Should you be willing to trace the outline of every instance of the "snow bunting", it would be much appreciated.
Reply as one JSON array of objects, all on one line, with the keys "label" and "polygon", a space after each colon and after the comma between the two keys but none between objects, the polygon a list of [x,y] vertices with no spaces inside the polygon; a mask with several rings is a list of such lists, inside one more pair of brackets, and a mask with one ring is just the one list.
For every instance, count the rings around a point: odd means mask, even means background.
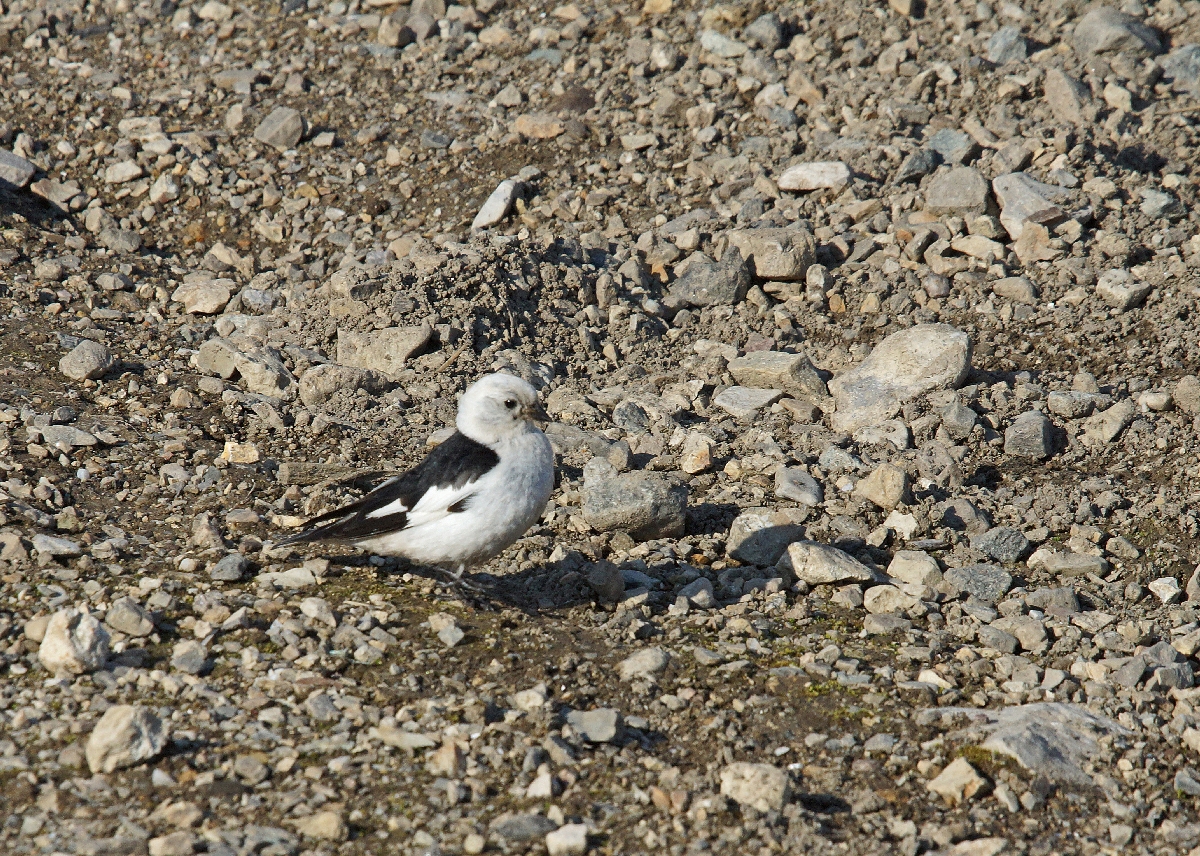
[{"label": "snow bunting", "polygon": [[498,373],[485,376],[470,386],[460,399],[455,433],[431,451],[413,470],[389,479],[357,501],[309,520],[306,530],[279,541],[280,545],[322,541],[344,542],[383,555],[399,556],[446,571],[458,581],[467,567],[489,561],[517,540],[542,514],[554,484],[554,459],[550,441],[533,422],[549,420],[532,385],[512,375]]}]

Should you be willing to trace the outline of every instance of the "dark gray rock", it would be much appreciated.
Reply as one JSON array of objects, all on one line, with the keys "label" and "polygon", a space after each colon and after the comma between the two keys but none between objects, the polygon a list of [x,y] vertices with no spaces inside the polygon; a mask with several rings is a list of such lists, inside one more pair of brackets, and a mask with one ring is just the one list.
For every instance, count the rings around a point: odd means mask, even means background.
[{"label": "dark gray rock", "polygon": [[688,492],[688,485],[675,476],[656,472],[641,472],[619,473],[606,459],[596,458],[585,467],[584,476],[582,514],[590,525],[600,531],[624,531],[639,540],[678,536],[684,532]]},{"label": "dark gray rock", "polygon": [[5,182],[19,188],[24,188],[30,181],[37,171],[37,167],[29,161],[5,149],[0,149],[0,181]]},{"label": "dark gray rock", "polygon": [[249,566],[249,562],[242,554],[232,553],[227,555],[211,566],[209,570],[210,578],[216,581],[233,582],[241,580]]},{"label": "dark gray rock", "polygon": [[931,174],[942,162],[941,154],[929,148],[922,148],[908,155],[898,169],[893,181],[898,184],[910,181],[918,181],[926,175]]},{"label": "dark gray rock", "polygon": [[1004,436],[1004,452],[1008,455],[1040,460],[1048,458],[1053,452],[1052,424],[1043,412],[1034,410],[1022,414],[1015,419],[1006,430]]},{"label": "dark gray rock", "polygon": [[490,826],[492,833],[508,841],[519,842],[530,842],[544,838],[548,833],[553,831],[558,827],[555,823],[543,815],[531,814],[515,814],[503,815],[492,822]]},{"label": "dark gray rock", "polygon": [[1200,45],[1194,44],[1187,44],[1173,50],[1159,61],[1166,78],[1170,80],[1174,89],[1190,93],[1196,96],[1200,96]]},{"label": "dark gray rock", "polygon": [[1015,636],[990,625],[985,625],[980,627],[977,633],[977,637],[980,644],[1005,654],[1015,654],[1019,647],[1019,641]]},{"label": "dark gray rock", "polygon": [[567,724],[585,741],[593,743],[618,743],[624,733],[624,724],[620,712],[611,708],[600,708],[588,711],[570,711],[567,715]]},{"label": "dark gray rock", "polygon": [[931,136],[927,143],[928,148],[934,152],[947,164],[960,165],[965,163],[977,156],[980,151],[979,145],[968,135],[963,131],[951,128],[942,128]]},{"label": "dark gray rock", "polygon": [[298,144],[305,131],[305,122],[299,111],[293,108],[281,106],[276,108],[260,122],[254,133],[254,137],[261,142],[282,151],[293,148]]},{"label": "dark gray rock", "polygon": [[1133,16],[1107,6],[1095,6],[1076,24],[1072,37],[1073,47],[1080,56],[1111,55],[1119,53],[1140,57],[1157,55],[1163,49],[1158,34],[1151,28]]},{"label": "dark gray rock", "polygon": [[995,527],[984,533],[971,537],[970,542],[972,547],[982,552],[991,559],[1006,564],[1012,564],[1023,558],[1030,548],[1030,542],[1022,532],[1016,529],[1008,527]]},{"label": "dark gray rock", "polygon": [[987,603],[996,603],[1012,586],[1012,576],[1002,569],[988,565],[978,564],[964,567],[951,569],[945,573],[944,578],[960,589]]},{"label": "dark gray rock", "polygon": [[1010,62],[1017,62],[1024,61],[1027,57],[1027,47],[1026,42],[1018,27],[1009,25],[1001,28],[990,37],[985,47],[985,56],[990,62],[1000,65]]},{"label": "dark gray rock", "polygon": [[689,305],[700,307],[719,304],[732,305],[744,299],[751,282],[751,273],[738,248],[732,246],[722,257],[720,263],[698,259],[690,264],[683,275],[671,286],[671,293],[681,301]]}]

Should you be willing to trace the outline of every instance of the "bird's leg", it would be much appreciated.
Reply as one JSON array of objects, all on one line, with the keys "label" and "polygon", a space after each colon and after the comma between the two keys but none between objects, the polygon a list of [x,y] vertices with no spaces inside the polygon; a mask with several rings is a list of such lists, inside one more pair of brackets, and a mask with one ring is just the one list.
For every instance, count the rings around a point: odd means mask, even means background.
[{"label": "bird's leg", "polygon": [[466,569],[465,563],[460,563],[455,571],[450,571],[446,569],[438,567],[434,567],[434,569],[448,578],[447,583],[448,587],[478,595],[484,594],[484,590],[482,586],[464,577]]}]

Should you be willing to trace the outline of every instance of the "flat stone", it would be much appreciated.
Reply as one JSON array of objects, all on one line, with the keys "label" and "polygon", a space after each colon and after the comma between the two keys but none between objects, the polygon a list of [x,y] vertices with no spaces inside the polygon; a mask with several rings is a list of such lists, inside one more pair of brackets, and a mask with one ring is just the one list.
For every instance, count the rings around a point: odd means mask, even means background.
[{"label": "flat stone", "polygon": [[729,372],[741,386],[763,389],[777,389],[794,396],[823,398],[828,394],[826,386],[805,354],[774,351],[754,351],[729,362]]},{"label": "flat stone", "polygon": [[715,30],[705,29],[700,32],[698,40],[702,49],[724,59],[732,59],[746,54],[749,49],[745,44]]},{"label": "flat stone", "polygon": [[993,626],[984,625],[977,631],[977,638],[980,645],[1005,654],[1015,654],[1020,647],[1018,639],[1012,634]]},{"label": "flat stone", "polygon": [[830,189],[842,186],[848,182],[851,176],[850,168],[841,161],[799,163],[785,170],[779,177],[777,183],[780,190],[791,192],[805,192],[822,189]]},{"label": "flat stone", "polygon": [[950,762],[938,776],[928,782],[926,786],[928,790],[940,796],[951,804],[959,804],[982,792],[987,786],[987,781],[965,758],[959,757]]},{"label": "flat stone", "polygon": [[1068,196],[1063,189],[1040,182],[1023,172],[1000,174],[991,183],[1001,208],[1000,222],[1013,240],[1019,240],[1028,223],[1044,224],[1065,218],[1065,212],[1056,203]]},{"label": "flat stone", "polygon": [[774,403],[784,396],[783,389],[760,389],[742,386],[732,386],[726,388],[712,399],[712,403],[722,409],[735,418],[740,419],[749,419],[754,418],[758,411]]},{"label": "flat stone", "polygon": [[119,704],[110,707],[97,723],[86,744],[86,757],[88,765],[93,774],[106,774],[151,760],[161,754],[167,743],[167,730],[158,716],[144,706]]},{"label": "flat stone", "polygon": [[366,332],[339,329],[337,341],[337,361],[340,365],[373,370],[393,379],[401,373],[409,360],[423,351],[432,338],[432,328],[427,324],[413,327],[392,327]]},{"label": "flat stone", "polygon": [[501,815],[491,822],[490,829],[496,835],[508,841],[519,842],[528,842],[543,838],[556,829],[556,824],[544,815],[532,814],[509,814]]},{"label": "flat stone", "polygon": [[37,171],[36,165],[6,149],[0,149],[0,181],[5,182],[17,188],[24,188],[30,182]]},{"label": "flat stone", "polygon": [[177,287],[172,295],[172,300],[183,304],[184,311],[190,314],[215,314],[224,309],[232,297],[232,289],[237,284],[232,280],[222,279],[187,282]]},{"label": "flat stone", "polygon": [[34,550],[42,555],[58,558],[73,558],[82,555],[84,549],[76,542],[65,538],[47,535],[43,533],[36,533],[31,539]]},{"label": "flat stone", "polygon": [[105,171],[104,179],[106,184],[123,184],[141,177],[144,173],[140,165],[132,161],[122,161],[108,167]]},{"label": "flat stone", "polygon": [[990,259],[994,261],[1006,257],[1007,251],[1003,244],[981,235],[968,235],[954,238],[950,243],[950,248],[966,256],[984,261]]},{"label": "flat stone", "polygon": [[1161,52],[1162,45],[1156,32],[1137,18],[1108,6],[1095,6],[1082,17],[1076,24],[1072,34],[1072,41],[1075,51],[1082,57],[1123,53],[1135,57],[1155,56]]},{"label": "flat stone", "polygon": [[1091,711],[1083,705],[1055,702],[1041,702],[1030,704],[983,708],[944,708],[932,710],[929,714],[941,717],[964,716],[971,725],[962,731],[952,732],[950,736],[957,741],[981,742],[982,748],[1011,757],[1034,776],[1043,776],[1053,782],[1089,787],[1094,785],[1091,774],[1085,771],[1085,764],[1102,763],[1106,755],[1098,738],[1131,738],[1131,732],[1112,720]]},{"label": "flat stone", "polygon": [[134,253],[142,246],[142,236],[137,232],[130,229],[122,229],[114,227],[102,228],[97,236],[100,244],[116,253]]},{"label": "flat stone", "polygon": [[790,798],[791,788],[787,772],[771,764],[743,762],[737,762],[723,767],[720,774],[720,793],[740,804],[750,806],[761,812],[781,811]]},{"label": "flat stone", "polygon": [[566,126],[554,116],[547,114],[522,114],[516,118],[513,125],[514,132],[530,139],[543,140],[556,138],[565,132]]},{"label": "flat stone", "polygon": [[1147,587],[1163,604],[1174,604],[1182,600],[1183,592],[1178,580],[1173,577],[1163,577],[1150,582]]},{"label": "flat stone", "polygon": [[893,585],[887,584],[868,588],[863,599],[863,607],[871,614],[893,614],[902,612],[914,607],[920,602],[919,598],[905,592]]},{"label": "flat stone", "polygon": [[996,619],[990,624],[993,628],[1012,635],[1018,641],[1020,649],[1032,652],[1038,652],[1044,649],[1047,639],[1046,629],[1042,622],[1029,616],[1008,616]]},{"label": "flat stone", "polygon": [[[1066,577],[1075,577],[1089,575],[1105,575],[1108,571],[1109,565],[1107,561],[1101,557],[1077,553],[1061,553],[1049,551],[1041,558],[1040,563],[1048,573]],[[1028,564],[1034,564],[1034,557],[1030,557]]]},{"label": "flat stone", "polygon": [[786,228],[763,228],[736,230],[724,233],[723,240],[728,246],[737,247],[753,275],[761,280],[802,282],[809,267],[815,263],[815,241],[811,232],[803,228],[790,227]]},{"label": "flat stone", "polygon": [[322,405],[331,397],[339,392],[353,393],[361,389],[374,396],[385,391],[389,383],[385,375],[369,369],[328,363],[315,366],[309,369],[299,378],[299,397],[302,403],[310,407]]},{"label": "flat stone", "polygon": [[99,342],[84,339],[59,361],[59,370],[67,377],[77,381],[100,378],[114,366],[115,360],[107,347]]},{"label": "flat stone", "polygon": [[1125,269],[1111,269],[1100,275],[1095,286],[1096,294],[1118,312],[1125,312],[1140,305],[1154,288],[1151,284],[1135,279],[1130,271]]},{"label": "flat stone", "polygon": [[239,553],[230,553],[209,567],[209,577],[215,581],[230,582],[240,581],[249,567],[249,560]]},{"label": "flat stone", "polygon": [[957,167],[935,175],[930,182],[925,192],[927,210],[936,215],[954,214],[959,215],[986,213],[990,194],[988,182],[978,170],[971,167]]},{"label": "flat stone", "polygon": [[679,536],[684,532],[688,487],[674,475],[643,471],[620,473],[605,459],[597,458],[585,465],[584,474],[582,513],[588,524],[600,531],[624,531],[639,540]]},{"label": "flat stone", "polygon": [[897,632],[904,632],[912,628],[912,621],[901,616],[889,614],[870,614],[864,619],[863,630],[869,635],[882,635]]},{"label": "flat stone", "polygon": [[1055,67],[1047,68],[1043,82],[1043,97],[1057,121],[1067,124],[1083,124],[1089,122],[1092,114],[1090,90],[1076,78]]},{"label": "flat stone", "polygon": [[689,257],[686,269],[670,288],[670,293],[687,305],[701,307],[712,305],[732,305],[743,300],[750,285],[751,275],[749,266],[741,256],[741,251],[736,247],[732,247],[723,254],[720,262],[715,262],[699,253]]},{"label": "flat stone", "polygon": [[1133,422],[1137,412],[1135,403],[1128,399],[1122,399],[1104,410],[1094,414],[1085,420],[1080,438],[1084,445],[1093,448],[1100,448],[1113,442],[1121,435],[1125,428]]},{"label": "flat stone", "polygon": [[831,420],[835,430],[849,432],[885,421],[896,415],[904,403],[937,388],[954,388],[960,385],[970,369],[971,341],[968,335],[947,324],[921,324],[892,334],[882,341],[860,365],[834,378],[827,384],[838,406]]},{"label": "flat stone", "polygon": [[88,612],[80,610],[62,610],[53,614],[46,625],[39,649],[39,660],[43,667],[56,676],[66,674],[77,675],[92,672],[102,667],[109,656],[109,635],[98,620]]},{"label": "flat stone", "polygon": [[706,578],[702,577],[684,586],[679,590],[678,595],[687,599],[691,605],[703,609],[709,609],[715,606],[717,602],[714,593],[712,582]]},{"label": "flat stone", "polygon": [[875,572],[844,551],[812,541],[799,541],[790,544],[778,563],[776,568],[787,578],[793,577],[812,585],[870,582],[876,580]]},{"label": "flat stone", "polygon": [[472,222],[472,229],[476,230],[489,228],[498,224],[510,213],[516,198],[523,189],[523,182],[511,179],[502,180],[482,206]]},{"label": "flat stone", "polygon": [[611,708],[601,708],[587,711],[573,710],[567,713],[566,722],[582,739],[592,743],[615,743],[621,740],[624,730],[623,720],[619,711]]},{"label": "flat stone", "polygon": [[1178,199],[1169,193],[1151,188],[1143,188],[1139,191],[1142,199],[1140,210],[1149,218],[1155,220],[1163,218],[1170,220],[1177,220],[1184,216],[1187,212],[1186,206]]},{"label": "flat stone", "polygon": [[962,165],[973,159],[979,154],[980,148],[977,142],[964,132],[953,128],[942,128],[933,134],[926,143],[928,149],[936,153],[942,162],[952,165]]},{"label": "flat stone", "polygon": [[1045,459],[1053,453],[1053,427],[1051,421],[1040,411],[1032,410],[1017,416],[1005,431],[1004,438],[1004,452],[1008,455],[1038,460]]},{"label": "flat stone", "polygon": [[55,448],[69,450],[75,448],[89,447],[94,446],[99,442],[95,435],[72,426],[62,425],[43,426],[40,431],[44,443]]},{"label": "flat stone", "polygon": [[1031,305],[1036,304],[1038,296],[1037,288],[1027,277],[1007,277],[999,279],[992,284],[992,291],[997,296],[1020,304]]},{"label": "flat stone", "polygon": [[305,133],[306,123],[299,111],[291,107],[277,106],[259,123],[254,132],[255,139],[280,151],[284,151],[295,148]]},{"label": "flat stone", "polygon": [[334,841],[345,841],[349,836],[349,827],[340,812],[325,810],[292,821],[293,825],[300,834],[310,838]]},{"label": "flat stone", "polygon": [[978,564],[957,568],[953,568],[945,572],[944,578],[962,590],[984,602],[994,604],[1012,587],[1012,576],[1001,568],[988,565]]},{"label": "flat stone", "polygon": [[804,528],[799,522],[805,515],[792,509],[749,508],[741,512],[733,521],[726,546],[727,554],[742,563],[763,567],[770,567],[777,564],[789,544],[804,538]]}]

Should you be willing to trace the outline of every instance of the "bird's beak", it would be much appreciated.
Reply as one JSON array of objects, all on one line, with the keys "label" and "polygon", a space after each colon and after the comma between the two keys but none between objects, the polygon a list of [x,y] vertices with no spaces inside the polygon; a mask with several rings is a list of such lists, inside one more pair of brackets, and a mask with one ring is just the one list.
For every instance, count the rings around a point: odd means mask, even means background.
[{"label": "bird's beak", "polygon": [[540,401],[535,401],[533,404],[524,408],[523,413],[524,417],[529,420],[539,424],[545,424],[550,422],[551,418],[544,408]]}]

